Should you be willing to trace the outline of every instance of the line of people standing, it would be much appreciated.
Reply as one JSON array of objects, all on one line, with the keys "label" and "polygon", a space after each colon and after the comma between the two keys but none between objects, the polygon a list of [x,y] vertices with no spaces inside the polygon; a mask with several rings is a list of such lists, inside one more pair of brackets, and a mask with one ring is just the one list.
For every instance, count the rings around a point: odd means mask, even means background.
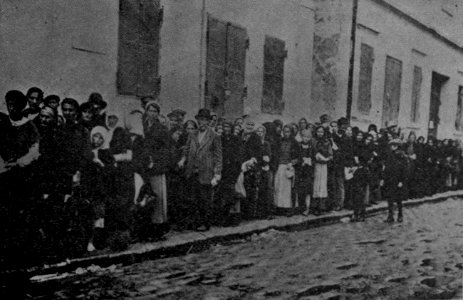
[{"label": "line of people standing", "polygon": [[140,109],[126,113],[124,119],[119,113],[110,110],[100,94],[92,93],[86,102],[80,104],[74,99],[44,94],[39,88],[31,88],[25,95],[19,91],[9,91],[5,97],[9,115],[0,114],[0,194],[2,209],[2,264],[8,264],[8,258],[22,252],[31,260],[55,259],[61,257],[76,256],[109,246],[115,250],[124,249],[133,241],[160,240],[170,229],[208,231],[212,225],[227,226],[237,225],[242,220],[270,218],[276,215],[311,214],[320,215],[332,210],[353,209],[356,222],[365,218],[365,207],[385,199],[389,201],[390,211],[387,222],[393,221],[394,201],[399,209],[397,221],[402,221],[401,201],[459,187],[463,184],[461,168],[461,147],[458,141],[417,138],[412,132],[405,141],[397,126],[379,130],[372,124],[365,133],[350,125],[346,118],[334,121],[324,114],[316,124],[310,124],[304,117],[297,123],[284,124],[279,120],[258,125],[251,116],[226,121],[207,109],[200,109],[193,120],[184,121],[186,112],[177,108],[164,117],[159,102],[149,97],[142,98]]}]

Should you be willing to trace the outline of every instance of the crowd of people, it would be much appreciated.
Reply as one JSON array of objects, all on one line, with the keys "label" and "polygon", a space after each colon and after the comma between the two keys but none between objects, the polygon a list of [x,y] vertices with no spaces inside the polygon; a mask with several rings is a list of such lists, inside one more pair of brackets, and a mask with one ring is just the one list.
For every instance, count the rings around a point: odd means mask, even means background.
[{"label": "crowd of people", "polygon": [[[8,114],[0,114],[0,177],[2,265],[14,264],[10,258],[23,253],[22,264],[53,261],[109,247],[115,250],[125,249],[131,242],[160,240],[170,230],[190,230],[207,231],[212,226],[236,226],[243,220],[270,218],[276,215],[321,215],[333,210],[353,209],[353,221],[364,221],[366,207],[387,199],[389,206],[388,222],[403,222],[402,201],[462,187],[462,148],[459,140],[417,137],[413,131],[406,138],[397,125],[381,129],[371,124],[366,132],[351,126],[346,118],[333,121],[325,113],[317,123],[310,123],[303,117],[296,123],[283,124],[279,119],[258,125],[252,115],[229,120],[219,117],[207,109],[200,109],[194,120],[184,120],[186,112],[178,108],[164,116],[159,101],[150,97],[141,98],[141,108],[130,112],[123,117],[107,108],[107,104],[99,93],[91,93],[87,102],[80,104],[74,99],[45,94],[34,86],[25,93],[15,90],[7,92],[5,98]],[[398,208],[398,216],[394,219],[394,203]]]}]

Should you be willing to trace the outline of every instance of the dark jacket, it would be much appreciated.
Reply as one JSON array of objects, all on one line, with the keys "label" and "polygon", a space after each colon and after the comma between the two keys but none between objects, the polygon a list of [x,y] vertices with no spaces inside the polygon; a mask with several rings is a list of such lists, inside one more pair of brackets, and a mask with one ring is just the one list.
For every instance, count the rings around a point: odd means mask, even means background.
[{"label": "dark jacket", "polygon": [[236,181],[241,171],[241,165],[243,161],[242,154],[242,143],[239,137],[232,135],[228,136],[221,136],[222,150],[223,163],[222,178],[222,183],[227,184],[232,184],[236,183]]},{"label": "dark jacket", "polygon": [[198,141],[199,131],[190,135],[185,147],[183,155],[186,159],[186,176],[191,178],[196,172],[199,176],[199,182],[202,184],[212,184],[210,183],[215,174],[221,176],[222,170],[222,147],[220,138],[211,128],[207,128],[205,135],[201,143]]},{"label": "dark jacket", "polygon": [[[153,176],[167,173],[169,169],[173,164],[173,155],[171,155],[171,151],[173,151],[173,144],[167,128],[161,124],[157,119],[150,127],[145,121],[144,126],[144,148],[146,152],[146,156],[148,160],[145,165],[147,174],[149,176]],[[152,162],[152,168],[148,168]]]}]

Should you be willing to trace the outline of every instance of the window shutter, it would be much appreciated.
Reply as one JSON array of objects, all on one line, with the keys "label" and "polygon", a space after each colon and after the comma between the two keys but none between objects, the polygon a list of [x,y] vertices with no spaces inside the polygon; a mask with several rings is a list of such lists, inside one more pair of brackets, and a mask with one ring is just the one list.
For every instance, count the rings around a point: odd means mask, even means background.
[{"label": "window shutter", "polygon": [[411,121],[414,122],[418,122],[419,120],[419,107],[421,94],[422,72],[422,71],[421,67],[415,66],[414,65],[414,70],[412,92],[412,99],[411,104],[412,102],[411,113]]},{"label": "window shutter", "polygon": [[159,0],[120,0],[119,41],[118,66],[118,77],[117,84],[119,94],[143,96],[146,95],[156,96],[159,92],[160,87],[159,68],[159,50],[160,28],[162,21],[162,11]]},{"label": "window shutter", "polygon": [[162,19],[161,15],[162,13],[159,0],[140,0],[140,21],[141,25],[139,49],[139,84],[137,92],[137,96],[144,96],[149,95],[156,96],[159,94],[160,88],[159,67],[160,31]]},{"label": "window shutter", "polygon": [[119,94],[128,95],[132,95],[136,94],[138,81],[138,56],[139,30],[139,9],[138,0],[120,0],[119,25],[119,37],[118,60],[117,86]]},{"label": "window shutter", "polygon": [[457,100],[457,111],[455,124],[456,130],[461,131],[463,131],[463,86],[459,86]]},{"label": "window shutter", "polygon": [[227,23],[209,16],[208,18],[207,41],[207,60],[206,75],[207,79],[206,90],[206,106],[210,109],[219,113],[223,110],[224,90],[226,62],[227,27]]},{"label": "window shutter", "polygon": [[227,34],[227,54],[225,74],[225,88],[230,93],[227,97],[224,103],[224,110],[228,116],[229,115],[237,116],[242,115],[244,85],[245,75],[246,55],[248,39],[247,33],[245,29],[232,24],[228,23]]},{"label": "window shutter", "polygon": [[371,46],[362,43],[361,46],[360,71],[359,78],[359,86],[358,107],[358,111],[365,114],[369,114],[371,107],[371,95],[372,75],[374,59],[374,50]]},{"label": "window shutter", "polygon": [[266,36],[264,47],[264,68],[263,89],[262,110],[264,113],[277,114],[281,114],[284,109],[283,95],[284,71],[284,63],[287,53],[285,50],[285,42],[277,38]]}]

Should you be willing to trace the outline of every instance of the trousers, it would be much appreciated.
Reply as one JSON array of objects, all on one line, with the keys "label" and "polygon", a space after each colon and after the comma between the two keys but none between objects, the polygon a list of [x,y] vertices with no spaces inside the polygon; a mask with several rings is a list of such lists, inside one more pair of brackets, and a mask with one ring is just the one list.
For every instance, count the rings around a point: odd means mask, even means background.
[{"label": "trousers", "polygon": [[201,184],[199,180],[199,176],[196,174],[191,177],[189,181],[189,186],[190,194],[192,198],[192,202],[196,208],[196,222],[198,226],[205,225],[203,226],[209,227],[212,221],[213,199],[212,190],[213,192],[212,185],[208,184]]}]

